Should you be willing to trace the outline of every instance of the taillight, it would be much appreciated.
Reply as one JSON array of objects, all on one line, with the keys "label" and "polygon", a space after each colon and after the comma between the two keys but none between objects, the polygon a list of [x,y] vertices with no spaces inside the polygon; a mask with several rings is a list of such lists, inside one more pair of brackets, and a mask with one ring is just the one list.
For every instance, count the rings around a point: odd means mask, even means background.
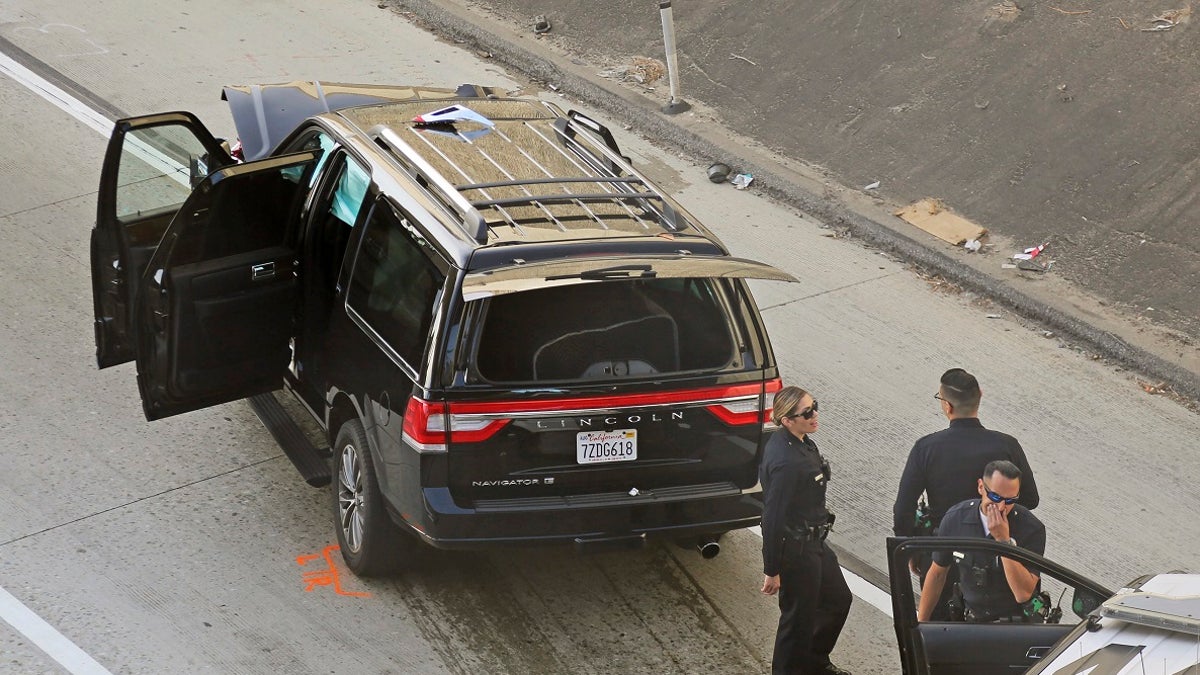
[{"label": "taillight", "polygon": [[738,400],[731,400],[712,405],[706,406],[708,410],[725,423],[731,425],[761,424],[771,418],[770,397],[782,388],[781,380],[778,378],[765,382],[765,391],[767,398],[766,408],[760,413],[760,400],[758,394],[758,385],[734,387],[729,389],[729,394],[740,393],[744,390],[748,395]]},{"label": "taillight", "polygon": [[455,406],[450,404],[450,430],[445,426],[447,404],[427,401],[414,396],[409,399],[403,423],[403,431],[410,444],[420,452],[445,452],[449,443],[470,443],[482,441],[492,436],[507,424],[510,420],[502,419],[495,419],[455,411]]}]

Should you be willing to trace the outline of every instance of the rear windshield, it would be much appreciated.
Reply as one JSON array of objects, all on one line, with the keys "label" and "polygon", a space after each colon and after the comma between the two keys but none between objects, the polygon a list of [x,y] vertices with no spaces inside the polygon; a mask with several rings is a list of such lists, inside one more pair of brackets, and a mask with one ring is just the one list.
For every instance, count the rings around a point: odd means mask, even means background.
[{"label": "rear windshield", "polygon": [[517,382],[567,380],[615,380],[648,375],[724,369],[735,366],[740,352],[722,283],[711,279],[674,279],[619,281],[574,285],[500,295],[485,301],[484,320],[476,353],[475,367],[479,377],[494,382]]}]

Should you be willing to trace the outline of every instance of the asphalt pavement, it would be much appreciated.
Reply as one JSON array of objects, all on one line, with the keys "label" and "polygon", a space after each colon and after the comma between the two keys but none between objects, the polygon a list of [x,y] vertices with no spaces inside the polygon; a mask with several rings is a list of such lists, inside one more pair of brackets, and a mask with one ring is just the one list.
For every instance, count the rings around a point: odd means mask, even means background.
[{"label": "asphalt pavement", "polygon": [[[760,592],[759,540],[749,532],[733,532],[714,561],[672,547],[587,559],[553,549],[431,556],[428,565],[395,578],[369,581],[342,575],[344,596],[327,587],[305,588],[312,561],[334,541],[328,493],[306,487],[245,403],[237,402],[149,424],[142,418],[132,365],[95,371],[88,250],[104,132],[51,95],[1,78],[0,249],[0,427],[8,450],[0,455],[0,587],[112,672],[346,672],[680,672],[748,672],[767,663],[777,610]],[[656,141],[688,136],[750,153],[706,116],[664,119],[652,98],[600,82],[593,93],[623,101],[621,114],[596,116],[612,126],[625,152],[740,254],[802,275],[803,284],[757,284],[754,288],[785,377],[817,393],[822,403],[821,447],[835,462],[830,498],[840,515],[833,541],[879,576],[893,493],[907,449],[916,437],[945,426],[930,395],[941,370],[959,364],[979,373],[985,389],[984,422],[1022,439],[1043,491],[1039,515],[1051,528],[1050,557],[1114,587],[1143,572],[1195,568],[1200,559],[1195,438],[1200,437],[1200,418],[1168,397],[1145,392],[1135,374],[991,300],[912,266],[909,256],[858,243],[860,229],[705,180],[706,157],[649,147],[637,130],[660,123]],[[233,133],[220,85],[307,79],[451,85],[472,79],[537,94],[592,111],[548,74],[531,83],[499,64],[501,47],[436,41],[374,2],[327,0],[320,13],[277,2],[247,6],[234,0],[158,5],[154,30],[146,30],[145,2],[107,3],[102,13],[85,0],[0,2],[0,34],[28,64],[109,116],[190,109],[222,136]],[[886,617],[858,601],[837,658],[857,673],[894,673],[895,648]],[[59,672],[58,663],[31,642],[31,622],[0,624],[0,671]],[[534,67],[591,70],[553,53]]]}]

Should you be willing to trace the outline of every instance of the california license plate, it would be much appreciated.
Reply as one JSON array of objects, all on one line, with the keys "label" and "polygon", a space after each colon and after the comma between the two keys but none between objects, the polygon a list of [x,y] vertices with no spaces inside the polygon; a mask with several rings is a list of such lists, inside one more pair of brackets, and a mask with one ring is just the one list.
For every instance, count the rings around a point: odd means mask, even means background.
[{"label": "california license plate", "polygon": [[587,431],[577,433],[577,463],[582,464],[601,463],[633,460],[637,459],[637,433],[636,429],[607,431]]}]

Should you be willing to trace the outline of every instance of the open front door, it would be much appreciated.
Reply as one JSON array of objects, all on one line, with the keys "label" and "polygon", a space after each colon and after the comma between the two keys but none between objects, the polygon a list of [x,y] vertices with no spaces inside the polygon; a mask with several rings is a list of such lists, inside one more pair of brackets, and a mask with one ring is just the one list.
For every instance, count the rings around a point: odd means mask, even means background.
[{"label": "open front door", "polygon": [[[1081,602],[1081,598],[1107,598],[1113,593],[1100,585],[1032,552],[990,539],[962,539],[943,537],[889,538],[887,542],[893,613],[903,672],[907,675],[1012,675],[1036,666],[1099,602]],[[982,560],[1002,556],[1016,560],[1040,575],[1040,597],[1019,620],[1008,619],[989,623],[971,623],[959,619],[917,622],[916,611],[921,582],[910,572],[909,561],[914,558],[923,561],[936,552],[948,552],[955,561]],[[977,569],[958,569],[960,579],[978,579]]]},{"label": "open front door", "polygon": [[290,357],[290,346],[299,291],[295,226],[318,154],[304,152],[219,169],[200,182],[165,232],[140,281],[134,313],[139,386],[147,419],[153,420],[278,389]]},{"label": "open front door", "polygon": [[193,184],[212,170],[234,162],[196,117],[186,112],[171,112],[119,120],[115,124],[105,157],[98,194],[97,220],[91,235],[91,258],[97,362],[100,369],[133,360],[134,352],[131,314],[140,277],[167,226],[192,190]]}]

